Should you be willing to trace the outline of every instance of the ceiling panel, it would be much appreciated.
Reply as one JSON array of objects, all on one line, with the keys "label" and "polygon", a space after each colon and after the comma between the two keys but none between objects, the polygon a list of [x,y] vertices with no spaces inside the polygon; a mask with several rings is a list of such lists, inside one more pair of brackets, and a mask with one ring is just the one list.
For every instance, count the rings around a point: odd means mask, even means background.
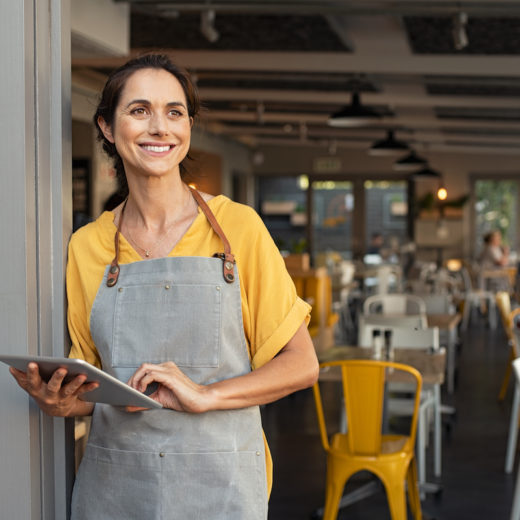
[{"label": "ceiling panel", "polygon": [[516,55],[520,53],[520,18],[509,18],[474,17],[468,16],[466,27],[468,46],[460,50],[456,50],[453,36],[454,26],[453,17],[405,17],[404,22],[411,47],[413,52],[419,54],[449,54],[456,53],[476,55]]},{"label": "ceiling panel", "polygon": [[[190,2],[142,0],[131,2],[131,46],[133,56],[151,49],[170,53],[175,62],[186,65],[200,90],[205,109],[200,118],[208,131],[221,133],[254,147],[279,142],[282,147],[289,142],[305,146],[305,142],[365,147],[374,140],[382,138],[387,129],[396,129],[400,136],[418,149],[471,149],[484,142],[487,150],[509,148],[513,154],[520,152],[514,139],[520,134],[520,1],[462,0],[458,2],[414,0],[315,1],[225,0],[218,2]],[[76,48],[73,41],[73,81],[89,89],[100,88],[108,72],[128,57],[108,58]],[[354,91],[361,92],[361,101],[380,111],[381,119],[360,128],[331,128],[326,120],[343,105],[348,104]],[[214,17],[213,27],[219,37],[212,43],[201,29],[201,19],[211,10]],[[463,28],[468,44],[457,51],[455,31],[461,12],[468,16]]]},{"label": "ceiling panel", "polygon": [[184,12],[171,16],[147,15],[134,7],[131,16],[131,47],[136,48],[156,47],[199,50],[247,50],[282,51],[296,51],[349,52],[350,50],[336,35],[322,16],[312,16],[255,14],[217,14],[214,23],[215,29],[219,35],[218,40],[212,43],[206,39],[200,31],[201,17],[198,13]]}]

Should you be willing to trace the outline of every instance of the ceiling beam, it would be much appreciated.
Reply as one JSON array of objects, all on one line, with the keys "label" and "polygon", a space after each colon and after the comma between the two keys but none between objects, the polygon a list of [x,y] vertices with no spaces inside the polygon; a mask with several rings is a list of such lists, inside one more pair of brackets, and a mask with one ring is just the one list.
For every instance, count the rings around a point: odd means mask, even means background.
[{"label": "ceiling beam", "polygon": [[[415,128],[413,127],[432,128],[476,128],[504,130],[516,130],[520,129],[520,121],[499,121],[456,119],[441,119],[433,117],[417,116],[408,116],[401,116],[384,118],[370,123],[370,127],[380,127],[384,128],[393,127]],[[305,123],[310,124],[323,125],[327,123],[327,116],[322,114],[301,113],[267,112],[262,113],[262,120],[266,123]],[[201,115],[201,119],[227,121],[258,122],[258,114],[252,111],[248,112],[217,110],[210,110]]]},{"label": "ceiling beam", "polygon": [[[347,104],[350,100],[351,91],[342,92],[260,89],[222,88],[213,88],[203,87],[198,89],[202,100],[252,101],[264,101],[303,103]],[[393,106],[427,107],[436,106],[450,107],[507,108],[520,108],[520,98],[511,97],[473,96],[427,95],[412,95],[393,93],[381,93],[363,92],[362,97],[363,103],[372,104],[381,104]]]},{"label": "ceiling beam", "polygon": [[[237,71],[264,71],[337,73],[372,74],[406,74],[489,77],[496,76],[520,77],[520,56],[486,55],[448,55],[412,55],[402,60],[396,60],[391,54],[365,55],[360,53],[302,52],[225,51],[174,50],[167,52],[176,63],[195,71],[199,69]],[[130,56],[125,57],[87,58],[74,59],[72,63],[73,67],[95,67],[114,68],[126,62]],[[131,55],[137,55],[157,49],[134,49]]]},{"label": "ceiling beam", "polygon": [[329,14],[342,14],[354,16],[394,15],[425,16],[448,16],[456,13],[462,9],[469,14],[475,16],[518,16],[520,12],[517,0],[460,0],[456,2],[449,0],[403,0],[399,1],[391,0],[359,0],[355,1],[335,0],[295,0],[291,1],[265,0],[248,0],[232,1],[214,0],[209,4],[207,0],[201,1],[151,0],[114,0],[118,2],[129,3],[135,7],[154,8],[164,11],[200,12],[209,8],[222,13],[256,13],[316,15]]}]

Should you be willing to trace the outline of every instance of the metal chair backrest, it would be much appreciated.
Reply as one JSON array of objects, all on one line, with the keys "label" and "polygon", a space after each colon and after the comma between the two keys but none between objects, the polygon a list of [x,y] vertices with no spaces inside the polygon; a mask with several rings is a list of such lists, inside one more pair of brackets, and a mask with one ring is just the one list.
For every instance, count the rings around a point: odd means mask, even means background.
[{"label": "metal chair backrest", "polygon": [[363,305],[363,315],[380,314],[402,315],[413,314],[426,314],[426,308],[423,300],[415,295],[407,294],[380,294],[370,296],[366,299]]},{"label": "metal chair backrest", "polygon": [[[385,389],[385,382],[389,373],[387,369],[399,370],[409,373],[415,384],[414,409],[409,432],[410,441],[413,447],[415,440],[419,405],[422,382],[420,373],[412,367],[403,364],[383,361],[361,360],[346,360],[321,363],[319,367],[339,367],[341,371],[341,377],[345,409],[348,427],[348,450],[350,455],[377,456],[381,454],[382,424]],[[316,383],[313,388],[322,443],[325,450],[329,452],[335,451],[329,442],[329,437],[325,421],[319,383]]]},{"label": "metal chair backrest", "polygon": [[424,301],[426,309],[427,314],[450,314],[454,313],[455,309],[452,296],[447,293],[438,293],[422,294],[416,293],[416,296],[418,296]]},{"label": "metal chair backrest", "polygon": [[437,350],[440,348],[439,333],[439,327],[427,328],[413,328],[392,324],[363,324],[363,331],[359,337],[360,341],[358,346],[363,347],[372,347],[372,335],[374,330],[380,330],[383,337],[385,330],[391,330],[391,341],[392,347],[405,348],[411,348],[426,349],[430,348]]}]

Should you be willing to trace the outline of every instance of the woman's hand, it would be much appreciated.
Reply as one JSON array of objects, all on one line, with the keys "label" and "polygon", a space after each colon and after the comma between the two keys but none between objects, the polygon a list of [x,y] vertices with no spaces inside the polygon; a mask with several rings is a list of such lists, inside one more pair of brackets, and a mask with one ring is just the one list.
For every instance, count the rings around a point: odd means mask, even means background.
[{"label": "woman's hand", "polygon": [[[287,343],[274,358],[259,368],[243,375],[226,379],[203,386],[195,383],[180,371],[175,363],[169,362],[156,365],[152,364],[143,364],[130,379],[128,384],[142,392],[153,382],[159,383],[159,389],[150,396],[165,407],[184,412],[201,413],[211,410],[236,409],[272,402],[298,390],[312,386],[318,378],[319,368],[315,350],[304,321]],[[144,410],[144,408],[127,407],[128,411]]]},{"label": "woman's hand", "polygon": [[10,372],[16,380],[20,387],[29,393],[34,399],[42,411],[52,416],[66,417],[80,415],[88,415],[93,411],[94,404],[78,399],[81,395],[98,387],[100,385],[95,382],[85,384],[86,375],[78,375],[71,381],[63,385],[63,383],[68,371],[64,368],[57,369],[47,383],[43,381],[39,373],[39,369],[37,363],[29,363],[26,372],[10,367]]},{"label": "woman's hand", "polygon": [[[210,401],[211,397],[207,386],[196,384],[181,371],[174,362],[166,362],[159,364],[152,364],[146,363],[140,366],[128,382],[128,384],[139,391],[144,392],[148,386],[153,383],[158,383],[158,389],[148,396],[163,405],[163,407],[179,411],[194,413],[202,413],[211,409]],[[139,411],[144,409],[141,407],[127,407],[127,411]]]}]

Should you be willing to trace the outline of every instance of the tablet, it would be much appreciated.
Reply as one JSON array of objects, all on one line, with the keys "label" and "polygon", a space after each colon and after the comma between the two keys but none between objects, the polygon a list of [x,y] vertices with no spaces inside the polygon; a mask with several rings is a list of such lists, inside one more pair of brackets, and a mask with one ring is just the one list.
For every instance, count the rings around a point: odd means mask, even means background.
[{"label": "tablet", "polygon": [[48,357],[4,355],[0,355],[0,361],[26,373],[28,362],[34,362],[38,364],[41,377],[46,383],[59,367],[67,368],[68,374],[63,381],[68,382],[78,375],[83,374],[87,376],[86,382],[99,382],[99,387],[83,394],[80,398],[86,401],[104,403],[119,406],[137,406],[149,408],[162,408],[161,404],[123,382],[83,360],[77,359]]}]

